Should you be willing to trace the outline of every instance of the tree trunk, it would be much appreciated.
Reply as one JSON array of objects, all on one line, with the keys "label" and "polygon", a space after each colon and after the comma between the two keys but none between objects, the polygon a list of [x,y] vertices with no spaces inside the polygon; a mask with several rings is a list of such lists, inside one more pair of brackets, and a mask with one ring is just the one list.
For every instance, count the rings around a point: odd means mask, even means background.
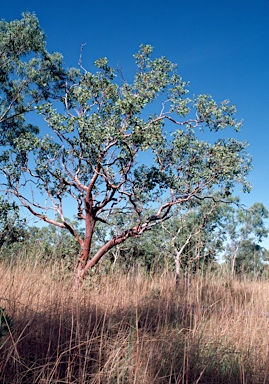
[{"label": "tree trunk", "polygon": [[181,257],[180,259],[181,253],[179,252],[177,252],[175,260],[176,271],[175,280],[176,285],[177,289],[179,287],[180,279],[180,271]]},{"label": "tree trunk", "polygon": [[[120,244],[127,240],[127,238],[136,236],[140,233],[137,231],[137,227],[127,230],[111,239],[99,249],[95,255],[89,260],[88,259],[90,251],[90,248],[84,245],[82,251],[77,268],[74,282],[74,286],[76,286],[83,280],[87,273],[89,269],[93,268],[106,253],[115,246]],[[89,244],[91,245],[91,241]]]},{"label": "tree trunk", "polygon": [[79,284],[79,282],[83,279],[84,273],[85,268],[88,260],[91,248],[92,243],[92,239],[96,222],[92,215],[88,215],[86,219],[86,223],[85,238],[81,247],[81,254],[77,265],[74,283],[75,286]]}]

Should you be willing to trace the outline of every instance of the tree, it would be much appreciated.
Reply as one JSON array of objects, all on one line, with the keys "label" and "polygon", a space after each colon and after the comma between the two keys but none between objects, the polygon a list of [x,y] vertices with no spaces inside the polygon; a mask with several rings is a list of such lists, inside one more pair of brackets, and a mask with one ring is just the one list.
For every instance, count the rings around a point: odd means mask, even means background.
[{"label": "tree", "polygon": [[254,242],[253,239],[241,240],[240,244],[235,253],[232,254],[233,257],[232,262],[233,271],[232,269],[233,277],[236,273],[236,275],[248,274],[256,278],[262,274],[267,269],[268,265],[268,261],[269,251],[265,248],[259,244]]},{"label": "tree", "polygon": [[65,81],[65,75],[62,66],[62,56],[58,53],[48,54],[45,45],[45,36],[39,25],[38,19],[32,14],[28,13],[24,13],[21,20],[15,20],[7,23],[5,20],[0,21],[0,124],[1,128],[0,133],[0,145],[5,145],[12,144],[17,135],[26,136],[32,133],[36,134],[38,129],[25,121],[25,114],[33,111],[34,107],[42,101],[57,97],[61,92],[61,88]]},{"label": "tree", "polygon": [[[42,226],[41,228],[35,227],[28,227],[27,229],[28,237],[27,242],[32,243],[34,242],[40,245],[40,249],[42,250],[42,258],[49,260],[56,262],[58,258],[59,261],[65,260],[67,265],[70,267],[74,262],[75,258],[79,252],[79,245],[75,238],[68,232],[61,228],[54,226]],[[76,229],[79,233],[80,230],[77,221],[72,221],[71,223]]]},{"label": "tree", "polygon": [[227,226],[227,231],[229,235],[229,241],[226,248],[225,259],[231,264],[231,275],[239,274],[243,272],[252,272],[256,277],[256,273],[261,271],[263,267],[263,261],[267,261],[268,253],[260,244],[268,235],[269,231],[265,224],[265,220],[269,218],[269,213],[265,206],[261,203],[254,203],[249,209],[239,208],[231,213],[229,223]]},{"label": "tree", "polygon": [[[76,281],[80,281],[93,266],[110,250],[130,238],[139,236],[169,218],[171,209],[175,204],[183,204],[193,199],[206,196],[212,189],[216,188],[224,199],[228,197],[236,183],[241,183],[246,191],[249,187],[246,177],[250,168],[250,160],[245,151],[247,143],[231,139],[218,139],[214,144],[198,139],[197,132],[205,129],[213,133],[228,127],[238,130],[241,124],[235,120],[236,108],[227,101],[217,104],[209,95],[201,95],[192,99],[187,98],[187,85],[178,74],[176,66],[164,57],[152,58],[152,46],[142,45],[135,57],[137,69],[132,82],[127,82],[120,71],[116,72],[110,67],[106,58],[97,60],[95,73],[88,72],[80,62],[80,68],[69,70],[61,104],[49,102],[35,108],[47,124],[47,134],[23,135],[18,131],[11,147],[4,149],[0,159],[2,172],[5,177],[4,187],[20,201],[32,214],[48,223],[68,230],[80,244],[81,251],[76,274]],[[113,219],[122,223],[121,231],[111,237],[107,235],[104,242],[95,253],[91,253],[93,246],[93,236],[98,222],[104,223],[108,227]],[[67,219],[71,197],[75,201],[78,218],[85,222],[84,237],[80,235]],[[147,212],[153,202],[155,213],[148,216]],[[55,213],[60,220],[55,220],[51,212]],[[131,221],[125,219],[132,213]],[[154,108],[158,113],[152,114]]]},{"label": "tree", "polygon": [[[181,271],[188,273],[190,270],[194,272],[201,268],[207,267],[215,262],[217,257],[222,250],[226,237],[225,228],[226,230],[226,216],[232,204],[224,203],[212,190],[212,199],[198,199],[189,201],[185,206],[176,206],[173,211],[172,223],[163,223],[162,226],[168,235],[166,239],[166,244],[170,251],[171,255],[174,255],[176,275],[176,283],[179,283]],[[230,203],[236,203],[235,199]]]},{"label": "tree", "polygon": [[19,208],[14,202],[10,202],[0,196],[0,249],[5,245],[9,247],[14,243],[23,241],[26,235],[25,226],[25,220],[20,218],[19,212]]}]

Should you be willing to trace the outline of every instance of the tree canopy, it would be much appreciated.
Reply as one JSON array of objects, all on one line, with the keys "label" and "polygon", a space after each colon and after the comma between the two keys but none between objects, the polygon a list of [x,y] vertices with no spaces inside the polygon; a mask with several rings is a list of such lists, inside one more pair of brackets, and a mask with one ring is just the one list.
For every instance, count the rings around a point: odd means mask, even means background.
[{"label": "tree canopy", "polygon": [[[235,119],[236,108],[226,100],[217,104],[210,95],[200,95],[192,98],[188,97],[188,84],[182,80],[177,71],[177,66],[164,57],[154,57],[152,46],[142,45],[134,57],[137,67],[132,81],[127,82],[122,71],[113,69],[105,57],[95,61],[95,72],[89,72],[81,64],[63,74],[61,67],[61,57],[57,54],[48,54],[44,49],[44,37],[41,33],[37,42],[32,31],[39,27],[36,19],[28,15],[20,22],[14,22],[18,29],[21,23],[33,22],[25,32],[33,44],[24,48],[33,53],[38,52],[38,57],[30,58],[26,63],[18,53],[11,57],[7,66],[2,64],[4,81],[1,90],[1,107],[3,118],[1,122],[1,144],[3,148],[0,159],[3,186],[7,193],[12,194],[34,215],[48,223],[68,230],[78,241],[81,251],[77,272],[77,280],[84,277],[88,269],[95,265],[109,250],[131,237],[141,236],[144,232],[169,219],[171,208],[177,204],[181,205],[193,199],[215,199],[216,192],[219,200],[227,201],[236,184],[241,184],[245,191],[250,188],[246,178],[250,168],[250,159],[245,150],[247,143],[233,139],[216,139],[213,143],[206,139],[206,132],[216,133],[228,127],[238,130],[242,124]],[[107,235],[103,243],[95,253],[91,253],[93,236],[98,221],[107,226]],[[39,131],[24,123],[25,113],[33,109],[46,124],[46,128]],[[76,209],[78,218],[85,223],[84,236],[80,234],[68,219],[70,203]],[[8,30],[4,31],[6,23],[2,22],[0,43],[4,48],[20,38],[15,34],[11,41]],[[12,88],[13,80],[8,81],[8,76],[12,78],[15,74],[30,79],[22,90]],[[121,224],[118,232],[109,238],[109,225],[116,220]],[[38,76],[40,68],[44,68],[44,77]],[[202,131],[205,136],[205,140],[200,139]],[[148,216],[149,208],[155,211]],[[21,96],[13,98],[20,92]]]},{"label": "tree canopy", "polygon": [[62,66],[62,56],[58,53],[54,53],[50,54],[46,49],[45,35],[41,29],[37,18],[33,14],[24,13],[21,20],[16,20],[9,22],[4,20],[0,21],[0,122],[1,126],[0,137],[0,145],[12,144],[17,135],[26,135],[31,132],[37,133],[37,128],[28,123],[25,118],[25,114],[33,110],[36,105],[40,102],[57,96],[62,85],[65,79],[65,75]]}]

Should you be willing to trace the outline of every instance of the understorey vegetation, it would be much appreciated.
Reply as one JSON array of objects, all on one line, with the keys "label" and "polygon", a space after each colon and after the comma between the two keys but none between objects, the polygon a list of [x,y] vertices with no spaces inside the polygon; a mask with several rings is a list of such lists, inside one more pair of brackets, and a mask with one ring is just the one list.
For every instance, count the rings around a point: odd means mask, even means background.
[{"label": "understorey vegetation", "polygon": [[86,278],[82,285],[75,290],[70,289],[70,280],[59,279],[59,269],[53,264],[25,261],[14,265],[0,264],[1,288],[0,307],[6,310],[1,314],[7,314],[13,322],[1,336],[0,351],[0,382],[13,384],[32,383],[56,384],[65,383],[79,384],[110,383],[142,383],[147,384],[186,383],[223,384],[264,383],[268,382],[268,342],[269,290],[268,279],[262,278],[258,280],[243,278],[230,280],[224,272],[187,275],[176,288],[172,274],[150,276],[140,273],[114,271],[107,275],[95,274],[93,279]]}]

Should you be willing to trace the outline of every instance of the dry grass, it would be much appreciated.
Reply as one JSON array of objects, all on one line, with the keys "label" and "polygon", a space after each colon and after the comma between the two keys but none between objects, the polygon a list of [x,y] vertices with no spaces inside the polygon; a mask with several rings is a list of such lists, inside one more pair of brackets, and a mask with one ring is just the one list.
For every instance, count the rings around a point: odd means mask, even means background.
[{"label": "dry grass", "polygon": [[268,369],[269,329],[269,282],[236,281],[231,284],[227,283],[224,278],[211,276],[196,279],[175,289],[172,276],[149,278],[141,276],[124,276],[115,274],[86,281],[83,287],[74,292],[67,281],[58,281],[52,268],[26,263],[11,267],[0,264],[0,307],[4,307],[13,320],[13,325],[9,335],[2,339],[0,347],[0,384],[20,383],[33,384],[75,383],[79,384],[134,383],[140,384],[189,383],[254,383],[269,383]]}]

